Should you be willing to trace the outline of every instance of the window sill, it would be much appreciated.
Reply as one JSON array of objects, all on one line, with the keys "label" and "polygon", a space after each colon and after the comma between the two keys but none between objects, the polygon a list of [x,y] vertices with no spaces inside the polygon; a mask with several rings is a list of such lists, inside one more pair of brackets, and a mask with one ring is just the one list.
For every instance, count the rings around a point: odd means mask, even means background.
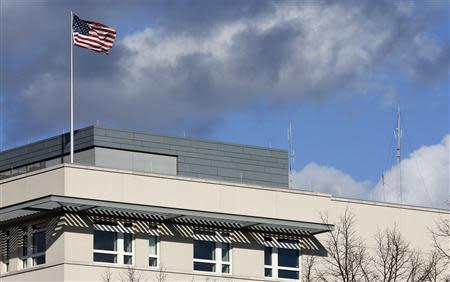
[{"label": "window sill", "polygon": [[197,270],[193,270],[193,274],[200,275],[212,275],[220,277],[223,276],[232,276],[232,273],[225,273],[215,272],[203,271]]},{"label": "window sill", "polygon": [[92,261],[92,264],[97,265],[111,266],[126,267],[130,266],[131,267],[135,267],[135,265],[133,264],[122,264],[111,262],[102,262]]},{"label": "window sill", "polygon": [[301,281],[301,278],[297,279],[289,278],[282,278],[268,277],[264,277],[264,280],[267,281],[287,281],[285,282],[292,281]]}]

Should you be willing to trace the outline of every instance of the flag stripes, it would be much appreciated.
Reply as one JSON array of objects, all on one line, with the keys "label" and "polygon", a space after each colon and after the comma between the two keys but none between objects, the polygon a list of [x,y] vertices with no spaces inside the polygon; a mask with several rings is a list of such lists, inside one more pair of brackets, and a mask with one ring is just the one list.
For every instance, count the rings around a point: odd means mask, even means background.
[{"label": "flag stripes", "polygon": [[103,53],[107,53],[113,46],[116,36],[116,31],[113,29],[105,25],[96,22],[83,20],[77,16],[73,15],[72,29],[73,33],[73,44],[77,46],[98,52]]}]

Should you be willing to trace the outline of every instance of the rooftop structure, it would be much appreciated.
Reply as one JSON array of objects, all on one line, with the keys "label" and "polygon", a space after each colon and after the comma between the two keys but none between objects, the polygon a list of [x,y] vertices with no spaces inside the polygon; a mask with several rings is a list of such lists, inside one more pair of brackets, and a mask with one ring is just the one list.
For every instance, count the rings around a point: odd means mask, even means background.
[{"label": "rooftop structure", "polygon": [[[78,164],[120,169],[125,170],[183,176],[196,178],[227,181],[238,183],[253,184],[275,187],[288,187],[288,154],[286,150],[272,149],[259,147],[168,136],[121,130],[101,128],[92,126],[75,131],[75,151],[74,162]],[[68,161],[69,147],[69,134],[64,134],[6,151],[0,152],[0,179],[48,167]]]}]

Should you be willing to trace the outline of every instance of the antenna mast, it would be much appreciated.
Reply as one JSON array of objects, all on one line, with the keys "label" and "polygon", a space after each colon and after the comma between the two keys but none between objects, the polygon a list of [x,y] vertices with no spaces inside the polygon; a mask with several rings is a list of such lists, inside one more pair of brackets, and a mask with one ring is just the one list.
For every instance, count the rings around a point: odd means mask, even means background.
[{"label": "antenna mast", "polygon": [[289,167],[289,187],[292,188],[292,181],[293,183],[292,175],[293,167],[295,159],[295,153],[293,145],[293,137],[292,124],[290,121],[289,125],[287,135],[289,147],[288,151]]},{"label": "antenna mast", "polygon": [[401,164],[401,139],[402,135],[401,128],[401,116],[400,107],[398,107],[397,112],[397,126],[395,130],[395,133],[397,141],[396,156],[397,160],[397,164],[399,168],[399,198],[401,204],[402,202],[402,183]]}]

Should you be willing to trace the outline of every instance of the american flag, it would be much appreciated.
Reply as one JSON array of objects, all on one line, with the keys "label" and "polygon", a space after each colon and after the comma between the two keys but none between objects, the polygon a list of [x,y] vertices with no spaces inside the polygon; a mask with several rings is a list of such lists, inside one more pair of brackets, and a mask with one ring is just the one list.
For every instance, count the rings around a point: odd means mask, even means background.
[{"label": "american flag", "polygon": [[112,48],[114,41],[116,37],[116,31],[108,26],[98,23],[90,21],[83,20],[74,14],[73,17],[72,27],[73,31],[73,39],[74,45],[84,48],[92,50],[98,52],[108,53],[108,50]]}]

